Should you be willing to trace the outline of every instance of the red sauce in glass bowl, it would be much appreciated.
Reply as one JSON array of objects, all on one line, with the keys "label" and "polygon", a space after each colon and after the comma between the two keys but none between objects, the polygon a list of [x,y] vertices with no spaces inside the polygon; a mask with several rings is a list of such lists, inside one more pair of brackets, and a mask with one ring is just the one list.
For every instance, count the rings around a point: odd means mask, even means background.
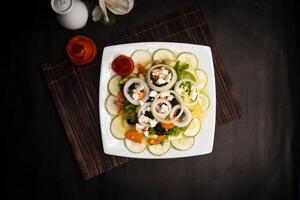
[{"label": "red sauce in glass bowl", "polygon": [[78,65],[85,64],[92,62],[95,58],[97,53],[97,48],[94,42],[94,41],[87,37],[79,35],[80,36],[76,36],[70,39],[66,47],[66,50],[68,55],[70,59],[73,63]]},{"label": "red sauce in glass bowl", "polygon": [[122,75],[127,75],[132,73],[134,69],[134,64],[133,60],[129,57],[124,55],[120,55],[113,60],[112,64],[112,68],[117,74]]}]

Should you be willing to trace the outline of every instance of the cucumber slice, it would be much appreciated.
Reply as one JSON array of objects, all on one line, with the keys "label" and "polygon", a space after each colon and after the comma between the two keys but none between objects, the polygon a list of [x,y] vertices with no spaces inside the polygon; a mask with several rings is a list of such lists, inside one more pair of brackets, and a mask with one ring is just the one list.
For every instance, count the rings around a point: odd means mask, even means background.
[{"label": "cucumber slice", "polygon": [[196,71],[195,69],[195,74],[197,78],[196,84],[197,83],[199,89],[202,90],[207,84],[207,75],[203,70],[199,69],[197,69]]},{"label": "cucumber slice", "polygon": [[180,134],[176,135],[168,136],[168,140],[172,142],[173,140],[177,140],[181,138],[183,136],[182,131]]},{"label": "cucumber slice", "polygon": [[189,52],[184,52],[180,53],[177,57],[177,60],[183,63],[189,64],[189,67],[196,68],[198,65],[198,61],[197,57],[193,54]]},{"label": "cucumber slice", "polygon": [[123,139],[125,138],[125,134],[128,130],[128,128],[127,128],[123,125],[123,121],[121,116],[117,116],[119,117],[115,117],[112,121],[110,127],[111,132],[114,137],[118,139]]},{"label": "cucumber slice", "polygon": [[131,152],[136,153],[140,153],[145,150],[146,146],[147,146],[146,143],[138,143],[126,138],[124,141],[125,143],[126,148]]},{"label": "cucumber slice", "polygon": [[202,111],[205,111],[209,108],[210,104],[210,100],[208,96],[208,95],[203,92],[200,91],[198,95],[199,95],[199,101],[201,108]]},{"label": "cucumber slice", "polygon": [[172,144],[174,148],[178,150],[185,151],[193,147],[194,143],[194,137],[186,137],[184,136],[180,138],[180,139],[172,141]]},{"label": "cucumber slice", "polygon": [[148,144],[148,149],[151,154],[158,156],[162,155],[169,151],[169,150],[171,146],[171,142],[169,141],[164,141],[164,143],[163,144],[149,145]]},{"label": "cucumber slice", "polygon": [[119,111],[119,106],[115,103],[117,98],[115,96],[111,95],[109,95],[106,100],[105,105],[105,107],[108,113],[112,115],[118,115]]},{"label": "cucumber slice", "polygon": [[132,60],[133,60],[135,65],[140,64],[144,66],[145,67],[152,62],[152,58],[150,53],[148,51],[144,50],[137,50],[133,52],[131,56]]},{"label": "cucumber slice", "polygon": [[153,54],[153,61],[162,60],[175,60],[175,56],[173,52],[171,50],[165,49],[160,49],[156,50]]},{"label": "cucumber slice", "polygon": [[183,135],[188,137],[192,137],[197,135],[200,131],[201,127],[201,122],[199,118],[197,117],[195,117],[190,123],[188,127],[185,131]]},{"label": "cucumber slice", "polygon": [[108,89],[111,94],[115,96],[117,96],[119,91],[120,91],[119,85],[119,81],[122,79],[121,76],[118,75],[114,75],[109,81],[108,85]]}]

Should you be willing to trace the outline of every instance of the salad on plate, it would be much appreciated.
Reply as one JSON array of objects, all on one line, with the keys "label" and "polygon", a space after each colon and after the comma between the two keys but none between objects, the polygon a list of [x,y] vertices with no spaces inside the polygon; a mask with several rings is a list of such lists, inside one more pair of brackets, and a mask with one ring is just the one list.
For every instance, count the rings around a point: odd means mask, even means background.
[{"label": "salad on plate", "polygon": [[112,116],[110,126],[111,133],[116,139],[123,140],[126,147],[130,152],[136,153],[140,153],[147,149],[152,154],[158,156],[165,154],[172,147],[177,150],[184,151],[191,149],[195,142],[195,138],[201,130],[201,125],[206,116],[206,113],[209,108],[210,102],[207,86],[207,73],[200,68],[201,64],[197,57],[192,52],[174,52],[168,49],[158,49],[152,53],[143,49],[138,49],[129,56],[125,55],[120,55],[115,58],[111,64],[112,69],[115,73],[110,79],[108,86],[109,94],[105,102],[105,107],[108,113]]}]

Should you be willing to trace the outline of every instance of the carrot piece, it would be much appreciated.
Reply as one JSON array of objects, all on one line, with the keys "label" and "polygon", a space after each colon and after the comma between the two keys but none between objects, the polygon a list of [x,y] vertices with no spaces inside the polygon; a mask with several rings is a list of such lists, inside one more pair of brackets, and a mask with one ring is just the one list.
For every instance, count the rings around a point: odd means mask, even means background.
[{"label": "carrot piece", "polygon": [[160,142],[161,142],[165,140],[166,138],[166,136],[164,135],[159,135],[157,139],[159,143]]},{"label": "carrot piece", "polygon": [[156,138],[149,138],[148,140],[148,144],[153,145],[159,144],[159,143],[164,141],[166,138],[166,136],[164,135],[159,135],[156,140]]},{"label": "carrot piece", "polygon": [[176,126],[172,123],[162,123],[162,128],[163,128],[167,130],[174,128]]},{"label": "carrot piece", "polygon": [[132,129],[128,131],[125,133],[125,138],[132,140],[138,143],[141,143],[142,141],[143,136],[142,133],[139,132],[135,130]]},{"label": "carrot piece", "polygon": [[157,139],[153,138],[149,138],[148,140],[148,144],[153,145],[158,144],[159,143]]},{"label": "carrot piece", "polygon": [[140,91],[139,94],[139,99],[143,99],[145,96],[145,92],[144,91]]}]

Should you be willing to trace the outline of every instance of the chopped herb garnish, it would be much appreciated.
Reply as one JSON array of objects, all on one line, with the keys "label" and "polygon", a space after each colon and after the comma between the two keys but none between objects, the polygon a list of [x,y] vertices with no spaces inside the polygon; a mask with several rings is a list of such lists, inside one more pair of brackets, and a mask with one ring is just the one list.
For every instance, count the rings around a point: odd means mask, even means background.
[{"label": "chopped herb garnish", "polygon": [[156,135],[156,132],[154,128],[150,128],[152,129],[149,129],[149,135]]},{"label": "chopped herb garnish", "polygon": [[181,64],[179,63],[181,62],[177,61],[174,67],[175,70],[177,74],[177,78],[178,80],[183,78],[187,78],[193,80],[191,81],[196,81],[196,79],[194,75],[187,71],[184,70],[188,69],[189,65],[184,63],[185,64]]},{"label": "chopped herb garnish", "polygon": [[123,91],[124,86],[124,82],[123,84],[119,83],[119,87],[120,91]]},{"label": "chopped herb garnish", "polygon": [[194,75],[187,71],[182,71],[181,73],[181,77],[179,78],[187,78],[193,80],[191,81],[196,81],[196,79]]},{"label": "chopped herb garnish", "polygon": [[169,130],[168,129],[167,135],[172,136],[176,136],[180,134],[182,132],[186,130],[188,126],[184,127],[175,127]]},{"label": "chopped herb garnish", "polygon": [[138,113],[141,107],[140,105],[138,106],[136,106],[135,111],[137,113]]},{"label": "chopped herb garnish", "polygon": [[181,79],[182,77],[182,75],[187,68],[188,70],[189,65],[187,64],[181,64],[179,63],[181,62],[177,61],[174,67],[175,70],[177,74],[177,79]]},{"label": "chopped herb garnish", "polygon": [[126,103],[125,105],[124,103],[124,111],[126,112],[130,112],[135,111],[137,106],[130,103]]},{"label": "chopped herb garnish", "polygon": [[139,74],[140,73],[135,73],[131,76],[134,78],[138,78]]}]

